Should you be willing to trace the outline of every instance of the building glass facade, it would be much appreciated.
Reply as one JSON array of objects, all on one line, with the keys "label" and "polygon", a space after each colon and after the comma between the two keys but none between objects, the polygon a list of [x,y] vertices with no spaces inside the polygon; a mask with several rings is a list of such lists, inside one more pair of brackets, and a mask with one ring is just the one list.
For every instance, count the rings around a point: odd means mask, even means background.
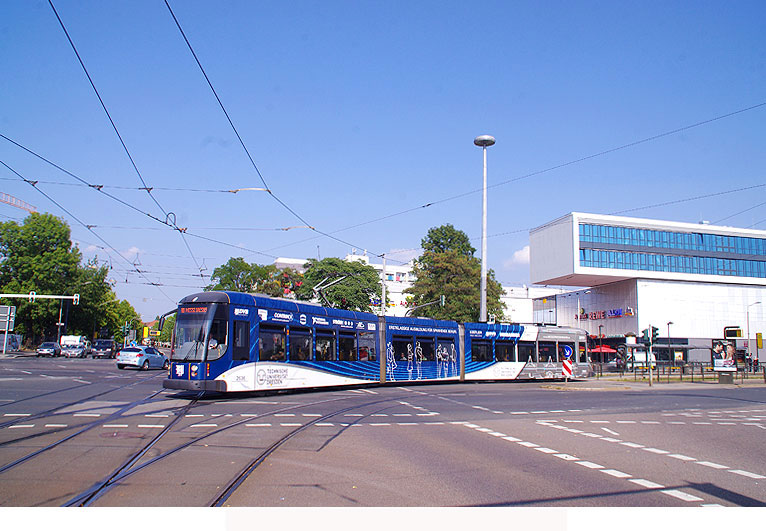
[{"label": "building glass facade", "polygon": [[633,270],[760,278],[766,278],[766,239],[687,232],[678,232],[585,223],[579,223],[579,263],[584,267]]}]

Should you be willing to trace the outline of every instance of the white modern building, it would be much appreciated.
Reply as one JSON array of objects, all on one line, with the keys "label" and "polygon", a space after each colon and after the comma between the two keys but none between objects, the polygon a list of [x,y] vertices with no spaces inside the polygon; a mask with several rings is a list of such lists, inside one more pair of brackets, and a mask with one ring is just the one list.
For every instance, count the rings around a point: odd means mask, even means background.
[{"label": "white modern building", "polygon": [[766,359],[766,353],[757,351],[756,334],[766,330],[766,231],[729,227],[580,213],[574,212],[530,231],[530,277],[534,284],[578,286],[583,288],[544,301],[535,300],[535,314],[546,321],[566,326],[579,326],[601,342],[615,347],[624,346],[632,335],[641,336],[643,330],[653,326],[659,328],[658,359],[684,359],[688,361],[708,361],[713,340],[724,338],[724,327],[740,327],[742,338],[735,341],[738,349],[751,353],[753,358]]}]

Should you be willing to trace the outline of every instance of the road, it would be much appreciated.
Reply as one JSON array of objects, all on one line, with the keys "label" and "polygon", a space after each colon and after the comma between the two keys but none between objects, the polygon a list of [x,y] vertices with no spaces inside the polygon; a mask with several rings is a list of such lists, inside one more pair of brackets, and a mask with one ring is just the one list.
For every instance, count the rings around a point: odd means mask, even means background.
[{"label": "road", "polygon": [[766,463],[763,458],[766,423],[766,385],[735,385],[676,383],[654,385],[606,381],[498,383],[398,386],[229,397],[196,395],[161,389],[164,371],[117,370],[113,360],[12,358],[0,360],[0,507],[92,506],[365,507],[766,507]]}]

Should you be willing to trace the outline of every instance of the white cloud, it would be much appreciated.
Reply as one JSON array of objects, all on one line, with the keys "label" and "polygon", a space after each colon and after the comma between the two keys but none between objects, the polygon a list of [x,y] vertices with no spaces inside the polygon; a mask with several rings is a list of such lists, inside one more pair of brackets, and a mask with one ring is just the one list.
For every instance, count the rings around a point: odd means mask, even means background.
[{"label": "white cloud", "polygon": [[515,251],[510,259],[506,260],[503,264],[505,268],[510,268],[518,266],[529,265],[530,259],[530,248],[528,244],[521,249]]}]

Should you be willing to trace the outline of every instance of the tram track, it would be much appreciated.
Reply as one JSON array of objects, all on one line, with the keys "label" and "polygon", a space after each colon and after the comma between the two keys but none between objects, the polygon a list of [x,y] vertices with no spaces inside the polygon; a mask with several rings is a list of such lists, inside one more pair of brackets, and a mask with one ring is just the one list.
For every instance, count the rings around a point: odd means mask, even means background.
[{"label": "tram track", "polygon": [[[0,423],[0,429],[15,425],[19,423],[51,416],[57,412],[83,404],[89,401],[107,394],[126,389],[138,384],[143,383],[157,377],[157,373],[153,375],[116,387],[94,394],[88,396],[47,410],[26,416],[20,417],[16,417],[12,420],[7,421]],[[68,390],[88,386],[94,384],[82,384],[84,385],[66,389]],[[64,389],[50,393],[46,393],[38,396],[45,396],[49,394],[66,391]],[[31,398],[38,398],[36,397],[28,397]],[[7,443],[0,443],[0,445]]]},{"label": "tram track", "polygon": [[[287,412],[337,401],[359,398],[358,396],[345,396],[284,407],[248,417],[217,428],[186,441],[140,464],[140,459],[162,438],[170,433],[177,422],[172,423],[165,430],[124,462],[105,478],[67,501],[63,506],[90,506],[105,494],[118,487],[123,480],[183,450],[199,443],[208,438],[232,429],[243,424]],[[212,507],[223,506],[228,499],[257,468],[276,450],[301,432],[332,417],[357,409],[384,402],[401,400],[402,396],[394,396],[353,405],[313,419],[290,431],[252,459],[227,483],[222,492],[206,505]],[[184,417],[180,414],[176,420]]]}]

